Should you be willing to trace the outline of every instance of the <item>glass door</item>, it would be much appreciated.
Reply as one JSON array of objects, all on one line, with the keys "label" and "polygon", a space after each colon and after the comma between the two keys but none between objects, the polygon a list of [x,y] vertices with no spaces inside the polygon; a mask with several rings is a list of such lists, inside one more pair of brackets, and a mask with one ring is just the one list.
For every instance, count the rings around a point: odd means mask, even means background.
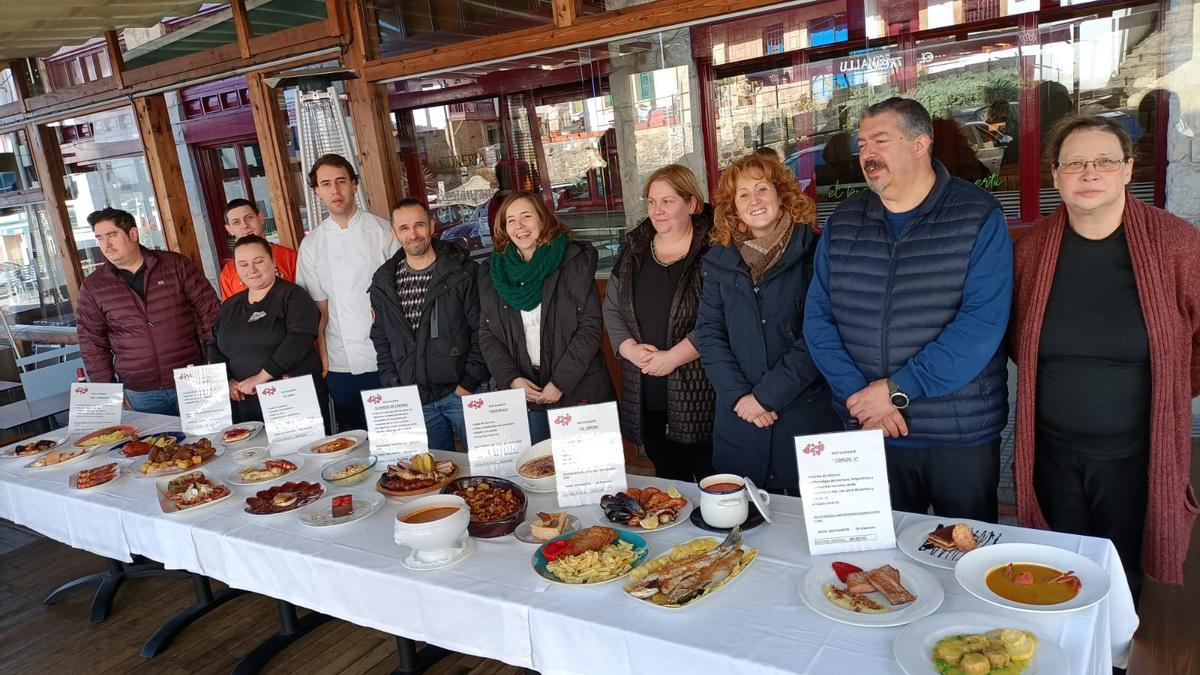
[{"label": "glass door", "polygon": [[278,243],[278,235],[260,150],[257,142],[246,140],[196,148],[196,159],[206,208],[215,242],[223,242],[217,245],[217,254],[222,265],[231,258],[232,241],[225,229],[224,207],[230,200],[241,198],[253,201],[266,220],[265,233],[267,239]]}]

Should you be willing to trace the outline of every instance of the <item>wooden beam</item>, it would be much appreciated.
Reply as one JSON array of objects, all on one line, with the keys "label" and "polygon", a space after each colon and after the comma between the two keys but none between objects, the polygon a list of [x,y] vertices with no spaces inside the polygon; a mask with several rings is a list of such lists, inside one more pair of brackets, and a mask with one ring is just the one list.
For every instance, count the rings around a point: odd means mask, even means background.
[{"label": "wooden beam", "polygon": [[567,47],[575,44],[595,42],[632,33],[663,28],[688,22],[720,17],[731,13],[770,7],[778,4],[778,0],[658,0],[649,3],[578,18],[571,26],[544,25],[507,33],[501,37],[487,37],[373,61],[366,65],[364,72],[368,80],[377,81],[401,78],[424,72],[456,67],[496,59],[508,58],[537,51]]},{"label": "wooden beam", "polygon": [[118,36],[115,30],[110,30],[105,32],[104,36],[112,74],[118,88],[124,88],[124,78],[125,66]]},{"label": "wooden beam", "polygon": [[352,12],[357,11],[364,11],[360,4],[351,0],[325,0],[327,17],[328,35],[332,37],[342,36],[346,31],[347,8]]},{"label": "wooden beam", "polygon": [[552,0],[552,8],[554,25],[561,28],[569,27],[575,23],[576,17],[576,0]]},{"label": "wooden beam", "polygon": [[38,174],[54,239],[72,307],[77,306],[79,290],[84,278],[66,202],[67,198],[64,180],[66,173],[56,132],[52,127],[32,125],[25,127],[35,168]]},{"label": "wooden beam", "polygon": [[[356,139],[360,188],[364,189],[369,211],[387,219],[392,204],[397,201],[400,190],[400,176],[399,157],[392,126],[387,98],[380,86],[361,77],[346,82],[351,120]],[[350,30],[352,37],[345,58],[345,64],[361,73],[369,57],[371,27],[362,0],[354,0],[350,7]]]},{"label": "wooden beam", "polygon": [[297,251],[304,234],[298,205],[302,199],[302,195],[297,195],[290,168],[288,150],[288,137],[282,116],[276,105],[274,90],[265,83],[265,73],[252,71],[245,76],[261,155],[267,180],[274,217],[281,244]]},{"label": "wooden beam", "polygon": [[231,0],[230,5],[235,30],[237,43],[241,58],[248,59],[252,54],[251,42],[252,34],[244,0]]},{"label": "wooden beam", "polygon": [[186,188],[183,177],[168,110],[164,95],[160,93],[145,97],[135,98],[133,102],[148,170],[155,193],[158,214],[168,248],[189,258],[199,269],[203,267]]}]

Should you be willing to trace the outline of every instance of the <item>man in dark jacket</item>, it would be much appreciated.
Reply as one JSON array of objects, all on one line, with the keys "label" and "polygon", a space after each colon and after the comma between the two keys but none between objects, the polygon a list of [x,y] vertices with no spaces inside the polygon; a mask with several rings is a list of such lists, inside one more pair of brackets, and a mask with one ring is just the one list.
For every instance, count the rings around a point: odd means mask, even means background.
[{"label": "man in dark jacket", "polygon": [[949,174],[941,163],[931,159],[933,128],[929,113],[916,101],[893,97],[865,110],[859,131],[860,163],[870,189],[845,200],[829,218],[816,253],[803,330],[813,358],[832,388],[838,413],[867,429],[882,429],[887,439],[887,466],[893,509],[925,514],[931,504],[937,515],[996,522],[999,469],[999,438],[1008,417],[1005,357],[1001,345],[1008,321],[1012,289],[1012,246],[999,203],[987,191]]},{"label": "man in dark jacket", "polygon": [[219,310],[217,296],[211,284],[190,260],[176,253],[146,249],[139,244],[136,223],[131,213],[108,207],[87,216],[107,264],[94,271],[82,284],[76,311],[80,349],[89,379],[94,382],[123,382],[129,406],[141,412],[179,415],[172,370],[189,365],[206,363],[201,346],[206,343]]},{"label": "man in dark jacket", "polygon": [[479,306],[476,264],[468,260],[464,250],[432,239],[432,225],[427,206],[414,199],[403,199],[392,210],[392,233],[401,248],[375,272],[369,292],[375,319],[370,333],[376,349],[381,382],[384,387],[416,385],[420,394],[430,448],[454,450],[454,433],[465,448],[467,441],[460,397],[472,393],[488,375],[479,347]]}]

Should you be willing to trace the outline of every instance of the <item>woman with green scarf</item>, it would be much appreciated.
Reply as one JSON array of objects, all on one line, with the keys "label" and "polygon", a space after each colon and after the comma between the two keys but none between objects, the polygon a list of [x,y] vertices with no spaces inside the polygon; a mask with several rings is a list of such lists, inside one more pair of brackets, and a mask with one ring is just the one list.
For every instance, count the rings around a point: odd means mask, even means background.
[{"label": "woman with green scarf", "polygon": [[535,196],[526,192],[515,192],[505,199],[498,210],[493,228],[494,252],[480,270],[480,347],[497,387],[523,389],[528,406],[531,441],[537,443],[550,437],[546,409],[613,400],[612,386],[601,352],[603,321],[599,296],[595,284],[597,253],[589,242],[572,241],[567,227]]}]

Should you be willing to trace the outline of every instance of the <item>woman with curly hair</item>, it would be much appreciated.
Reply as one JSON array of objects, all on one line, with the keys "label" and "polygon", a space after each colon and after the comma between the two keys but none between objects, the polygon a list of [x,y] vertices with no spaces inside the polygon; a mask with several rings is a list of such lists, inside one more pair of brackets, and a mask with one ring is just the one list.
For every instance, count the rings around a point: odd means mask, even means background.
[{"label": "woman with curly hair", "polygon": [[696,329],[701,361],[717,396],[713,435],[715,470],[746,476],[774,492],[795,493],[799,488],[793,437],[843,429],[831,405],[829,389],[807,351],[802,328],[804,301],[812,271],[812,258],[817,236],[815,205],[802,191],[794,176],[779,161],[752,154],[734,162],[722,173],[713,201],[715,209],[710,249],[702,263],[703,289]]}]

